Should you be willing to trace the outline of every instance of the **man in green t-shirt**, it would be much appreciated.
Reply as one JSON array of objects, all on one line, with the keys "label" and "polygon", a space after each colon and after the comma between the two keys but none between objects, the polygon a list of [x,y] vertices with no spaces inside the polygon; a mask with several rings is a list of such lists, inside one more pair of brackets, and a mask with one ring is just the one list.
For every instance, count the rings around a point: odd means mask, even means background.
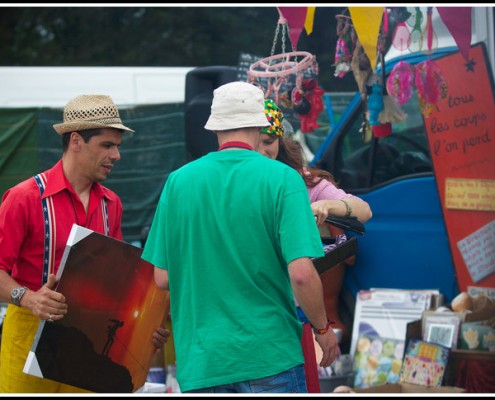
[{"label": "man in green t-shirt", "polygon": [[336,335],[329,326],[324,306],[322,283],[310,258],[324,256],[321,240],[311,209],[306,187],[298,172],[284,164],[253,151],[259,143],[261,128],[269,125],[264,109],[264,94],[258,87],[245,82],[232,82],[215,89],[210,118],[204,127],[216,133],[220,149],[187,164],[170,174],[161,195],[142,257],[154,265],[156,285],[170,291],[172,323],[176,356],[177,378],[181,392],[202,393],[234,393],[238,392],[307,393],[301,344],[302,328],[296,312],[295,301],[299,303],[314,328],[316,339],[323,352],[321,367],[329,366],[339,354]]}]

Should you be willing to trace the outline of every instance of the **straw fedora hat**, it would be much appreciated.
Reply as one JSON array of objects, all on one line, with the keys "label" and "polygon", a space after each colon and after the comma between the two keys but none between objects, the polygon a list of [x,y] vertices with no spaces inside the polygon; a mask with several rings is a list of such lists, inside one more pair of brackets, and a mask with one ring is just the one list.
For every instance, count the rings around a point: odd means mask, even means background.
[{"label": "straw fedora hat", "polygon": [[113,128],[125,131],[133,132],[135,131],[123,125],[118,110],[110,96],[104,95],[80,95],[70,100],[66,105],[64,109],[63,119],[64,123],[54,124],[53,127],[57,133],[61,135],[65,133],[89,129],[108,128]]}]

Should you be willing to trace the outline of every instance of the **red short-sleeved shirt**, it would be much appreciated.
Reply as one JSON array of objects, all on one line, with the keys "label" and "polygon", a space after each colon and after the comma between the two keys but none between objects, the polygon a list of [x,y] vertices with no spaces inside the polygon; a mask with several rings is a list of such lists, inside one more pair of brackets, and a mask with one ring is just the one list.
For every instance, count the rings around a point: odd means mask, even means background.
[{"label": "red short-sleeved shirt", "polygon": [[[5,192],[0,207],[0,268],[10,274],[20,285],[24,285],[33,290],[38,290],[42,284],[42,278],[44,247],[44,220],[40,192],[35,180],[31,177]],[[86,214],[82,203],[64,175],[61,159],[54,167],[44,172],[47,180],[43,197],[52,196],[55,219],[54,226],[55,261],[53,273],[57,272],[73,224],[77,224],[99,233],[105,233],[104,226],[104,215],[101,205],[101,201],[104,196],[108,207],[109,236],[121,240],[122,236],[121,228],[122,204],[118,196],[112,191],[97,183],[93,184],[90,194],[88,210]]]}]

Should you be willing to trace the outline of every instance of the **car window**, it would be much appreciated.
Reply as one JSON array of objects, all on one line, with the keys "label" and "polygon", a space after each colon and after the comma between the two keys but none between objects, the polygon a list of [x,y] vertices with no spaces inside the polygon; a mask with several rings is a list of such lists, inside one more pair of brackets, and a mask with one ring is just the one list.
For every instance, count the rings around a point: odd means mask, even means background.
[{"label": "car window", "polygon": [[382,185],[392,180],[401,179],[419,174],[431,174],[433,169],[422,115],[419,110],[418,100],[416,91],[412,98],[400,107],[407,115],[404,121],[392,124],[392,135],[380,138],[373,138],[366,143],[361,130],[364,119],[361,105],[357,110],[350,122],[339,135],[334,154],[334,167],[332,172],[340,185],[344,190],[360,191],[367,190],[373,187]]}]

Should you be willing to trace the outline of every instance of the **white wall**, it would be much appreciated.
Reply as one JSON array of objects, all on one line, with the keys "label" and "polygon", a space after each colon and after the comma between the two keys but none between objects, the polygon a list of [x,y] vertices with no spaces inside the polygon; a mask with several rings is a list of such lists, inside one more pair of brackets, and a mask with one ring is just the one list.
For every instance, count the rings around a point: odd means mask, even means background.
[{"label": "white wall", "polygon": [[68,100],[80,94],[109,94],[117,105],[124,105],[184,102],[185,92],[185,75],[194,67],[0,67],[0,107],[64,107]]}]

